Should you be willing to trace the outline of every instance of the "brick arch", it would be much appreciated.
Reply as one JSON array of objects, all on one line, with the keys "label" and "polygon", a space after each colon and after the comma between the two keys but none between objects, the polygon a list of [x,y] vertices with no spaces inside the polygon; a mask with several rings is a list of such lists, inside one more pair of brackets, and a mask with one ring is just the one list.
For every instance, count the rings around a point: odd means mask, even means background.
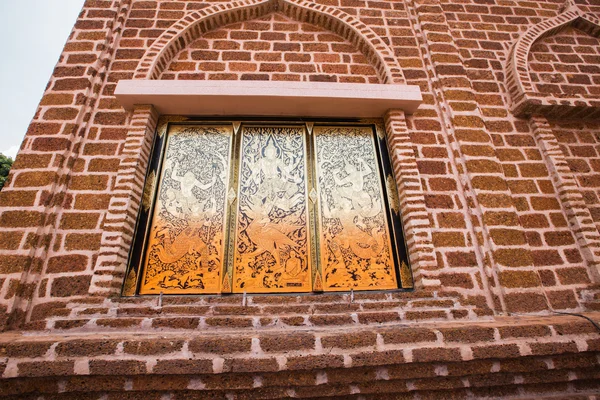
[{"label": "brick arch", "polygon": [[537,91],[531,79],[528,59],[533,45],[540,40],[554,35],[567,27],[571,26],[588,34],[595,37],[600,37],[600,19],[592,14],[583,12],[573,1],[569,0],[562,11],[558,16],[543,21],[529,28],[515,43],[509,55],[505,71],[506,86],[511,99],[513,113],[518,116],[528,116],[536,113],[550,115],[554,117],[588,117],[600,115],[600,98],[574,98],[562,97],[558,99],[554,99],[546,94]]},{"label": "brick arch", "polygon": [[163,33],[149,49],[139,64],[135,79],[158,79],[174,56],[192,42],[203,34],[218,27],[257,18],[272,12],[280,12],[292,19],[320,26],[340,35],[358,48],[374,67],[381,82],[391,84],[406,84],[401,68],[390,49],[371,28],[350,15],[336,8],[317,4],[304,0],[244,0],[228,3],[218,4],[207,8],[189,13]]}]

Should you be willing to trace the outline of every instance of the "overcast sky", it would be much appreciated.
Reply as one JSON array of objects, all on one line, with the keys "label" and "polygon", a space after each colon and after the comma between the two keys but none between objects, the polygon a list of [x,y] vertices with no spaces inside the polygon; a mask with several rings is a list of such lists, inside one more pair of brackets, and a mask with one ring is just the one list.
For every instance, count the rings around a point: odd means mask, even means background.
[{"label": "overcast sky", "polygon": [[85,0],[0,0],[0,38],[0,47],[3,60],[0,64],[0,118],[2,125],[0,132],[0,152],[14,158],[29,124],[34,115],[39,102],[69,34]]}]

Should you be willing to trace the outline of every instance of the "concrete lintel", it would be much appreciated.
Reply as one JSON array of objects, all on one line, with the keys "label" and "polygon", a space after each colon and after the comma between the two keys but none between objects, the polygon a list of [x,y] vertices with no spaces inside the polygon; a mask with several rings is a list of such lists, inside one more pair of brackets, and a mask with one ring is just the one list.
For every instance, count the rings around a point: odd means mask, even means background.
[{"label": "concrete lintel", "polygon": [[132,110],[135,105],[152,105],[163,115],[171,114],[197,116],[224,116],[229,115],[266,116],[327,117],[344,117],[374,118],[382,117],[388,109],[400,109],[411,115],[422,102],[420,87],[413,85],[328,83],[316,82],[235,81],[169,81],[147,80],[120,80],[116,88],[115,97],[126,110]]}]

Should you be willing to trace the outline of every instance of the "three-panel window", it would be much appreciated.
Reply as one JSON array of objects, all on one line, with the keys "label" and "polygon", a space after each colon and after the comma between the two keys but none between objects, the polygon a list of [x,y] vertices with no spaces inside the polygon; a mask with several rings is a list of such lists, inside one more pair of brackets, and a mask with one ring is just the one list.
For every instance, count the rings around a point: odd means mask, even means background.
[{"label": "three-panel window", "polygon": [[398,200],[384,138],[378,136],[373,125],[340,123],[250,122],[197,122],[171,123],[166,132],[155,141],[123,294],[160,294],[275,293],[394,289],[413,287],[398,211]]}]

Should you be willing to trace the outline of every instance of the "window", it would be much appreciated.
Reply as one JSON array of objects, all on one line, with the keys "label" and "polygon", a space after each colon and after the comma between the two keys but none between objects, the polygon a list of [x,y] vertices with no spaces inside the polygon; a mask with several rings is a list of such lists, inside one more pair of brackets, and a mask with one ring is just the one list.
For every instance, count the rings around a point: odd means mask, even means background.
[{"label": "window", "polygon": [[397,206],[398,201],[384,139],[377,136],[374,125],[325,122],[206,122],[170,123],[166,134],[156,138],[130,258],[129,269],[123,295],[173,294],[274,293],[396,289],[413,287]]}]

